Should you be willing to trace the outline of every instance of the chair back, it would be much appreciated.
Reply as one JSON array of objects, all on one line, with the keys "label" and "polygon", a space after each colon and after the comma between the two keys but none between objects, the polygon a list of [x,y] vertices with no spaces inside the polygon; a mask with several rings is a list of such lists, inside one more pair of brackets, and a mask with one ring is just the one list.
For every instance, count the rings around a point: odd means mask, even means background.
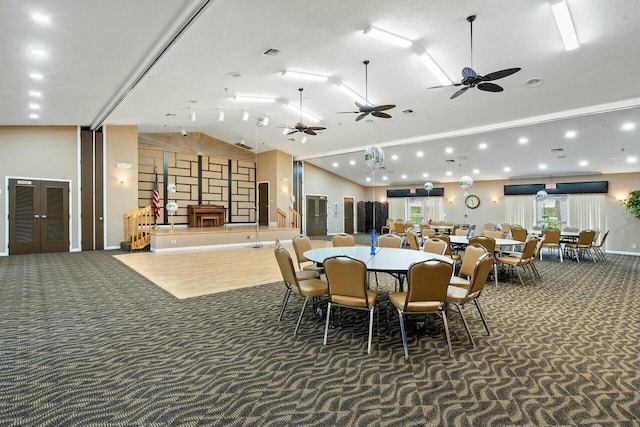
[{"label": "chair back", "polygon": [[510,233],[511,229],[511,227],[509,223],[502,223],[497,227],[505,234],[506,234]]},{"label": "chair back", "polygon": [[378,239],[378,246],[381,247],[397,248],[401,248],[402,244],[402,239],[400,236],[392,234],[383,234]]},{"label": "chair back", "polygon": [[447,293],[449,282],[453,272],[453,265],[444,261],[430,260],[411,264],[408,270],[408,283],[407,294],[405,302],[404,311],[411,312],[420,312],[443,309],[442,308],[446,301]]},{"label": "chair back", "polygon": [[402,237],[405,233],[404,222],[396,221],[393,225],[394,232],[399,235],[402,235]]},{"label": "chair back", "polygon": [[462,276],[472,277],[477,262],[480,257],[484,254],[489,252],[483,247],[479,244],[475,243],[472,244],[470,243],[465,250],[460,269],[459,274]]},{"label": "chair back", "polygon": [[525,242],[527,239],[527,230],[523,228],[511,228],[511,235],[513,240],[516,240],[521,242]]},{"label": "chair back", "polygon": [[531,228],[534,230],[539,231],[543,230],[542,226],[536,225]]},{"label": "chair back", "polygon": [[493,256],[495,252],[496,245],[496,241],[494,238],[486,236],[474,236],[469,239],[469,244],[478,244],[484,247],[489,254]]},{"label": "chair back", "polygon": [[439,239],[443,241],[447,244],[447,249],[446,247],[445,255],[451,255],[451,243],[450,238],[448,235],[444,234],[437,234],[432,237]]},{"label": "chair back", "polygon": [[483,233],[484,236],[489,237],[494,239],[501,238],[502,238],[504,234],[502,231],[498,230],[485,230]]},{"label": "chair back", "polygon": [[283,280],[294,292],[300,294],[300,289],[298,283],[297,277],[293,266],[293,262],[290,254],[285,248],[281,247],[275,247],[274,252]]},{"label": "chair back", "polygon": [[600,235],[600,230],[599,228],[595,228],[592,230],[596,233],[594,235],[593,242],[591,243],[595,244],[597,243],[599,235]]},{"label": "chair back", "polygon": [[579,246],[577,247],[590,247],[592,244],[595,235],[595,231],[593,230],[584,230],[580,232],[577,245]]},{"label": "chair back", "polygon": [[355,240],[353,236],[348,234],[340,233],[342,234],[333,235],[332,238],[332,244],[334,247],[338,247],[355,246]]},{"label": "chair back", "polygon": [[543,245],[546,241],[547,237],[548,236],[544,235],[539,238],[534,251],[534,260],[540,253],[540,251]]},{"label": "chair back", "polygon": [[483,289],[487,281],[488,275],[492,268],[494,262],[492,257],[487,252],[478,258],[474,267],[470,280],[471,285],[470,286],[467,293],[467,298],[470,296],[477,296]]},{"label": "chair back", "polygon": [[457,236],[466,236],[468,232],[468,229],[466,228],[459,228],[455,230],[454,235]]},{"label": "chair back", "polygon": [[325,259],[324,263],[325,273],[328,282],[329,298],[332,303],[358,307],[369,307],[367,295],[367,270],[366,266],[362,261],[346,256],[336,256]]},{"label": "chair back", "polygon": [[484,224],[483,230],[488,231],[497,229],[496,228],[496,224],[491,222],[488,222]]},{"label": "chair back", "polygon": [[310,239],[306,236],[302,235],[297,235],[292,240],[294,251],[298,260],[298,265],[300,268],[300,263],[309,261],[303,254],[307,251],[312,249],[311,243]]},{"label": "chair back", "polygon": [[581,230],[577,227],[571,226],[567,226],[563,228],[562,231],[569,232],[578,232]]},{"label": "chair back", "polygon": [[528,239],[525,243],[523,251],[521,255],[521,259],[526,260],[531,259],[534,257],[536,249],[537,244],[539,239],[535,237]]},{"label": "chair back", "polygon": [[435,234],[436,233],[434,229],[428,228],[428,225],[423,225],[425,226],[421,226],[421,234],[423,238],[427,238],[430,236]]},{"label": "chair back", "polygon": [[406,234],[407,240],[411,249],[416,250],[420,250],[420,248],[417,234],[412,230],[407,230]]},{"label": "chair back", "polygon": [[545,244],[552,245],[558,245],[560,241],[560,234],[561,234],[559,230],[552,230],[546,229],[542,231],[542,236],[546,238],[545,240]]},{"label": "chair back", "polygon": [[423,251],[426,252],[441,255],[445,255],[446,250],[448,246],[446,242],[436,237],[432,237],[424,241]]},{"label": "chair back", "polygon": [[609,233],[609,230],[607,230],[603,235],[600,241],[599,246],[605,245],[604,244]]}]

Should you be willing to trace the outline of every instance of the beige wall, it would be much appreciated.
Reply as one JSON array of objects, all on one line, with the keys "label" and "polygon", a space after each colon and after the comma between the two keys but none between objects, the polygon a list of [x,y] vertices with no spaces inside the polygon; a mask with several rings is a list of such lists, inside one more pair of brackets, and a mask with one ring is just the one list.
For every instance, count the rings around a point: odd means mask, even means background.
[{"label": "beige wall", "polygon": [[288,215],[288,210],[291,205],[290,198],[292,187],[292,156],[277,150],[273,150],[258,154],[257,167],[257,182],[269,182],[269,222],[273,225],[277,225],[277,208],[279,208]]},{"label": "beige wall", "polygon": [[[344,231],[343,211],[343,196],[351,196],[355,198],[354,209],[354,230],[357,230],[357,202],[362,201],[371,200],[373,194],[373,190],[340,177],[323,169],[317,167],[307,162],[304,165],[304,179],[303,184],[304,194],[327,196],[328,204],[327,209],[328,213],[327,228],[329,234],[339,233]],[[338,216],[333,216],[333,204],[338,202]],[[303,206],[303,223],[304,221],[304,204]]]},{"label": "beige wall", "polygon": [[39,127],[1,126],[0,131],[0,179],[2,183],[0,198],[0,218],[2,218],[0,230],[0,255],[8,255],[8,222],[7,218],[8,198],[6,193],[8,178],[27,178],[47,180],[61,180],[70,182],[70,206],[69,210],[71,218],[69,229],[71,244],[71,250],[79,250],[80,246],[79,223],[79,160],[78,128],[74,126],[45,126]]},{"label": "beige wall", "polygon": [[[138,206],[138,135],[136,126],[109,126],[104,129],[105,152],[106,150],[104,171],[105,181],[105,195],[106,199],[105,208],[105,248],[119,247],[124,237],[124,223],[123,219],[124,213]],[[115,167],[117,162],[124,162],[132,165],[131,169],[119,168]],[[120,178],[125,178],[125,182],[121,183]]]}]

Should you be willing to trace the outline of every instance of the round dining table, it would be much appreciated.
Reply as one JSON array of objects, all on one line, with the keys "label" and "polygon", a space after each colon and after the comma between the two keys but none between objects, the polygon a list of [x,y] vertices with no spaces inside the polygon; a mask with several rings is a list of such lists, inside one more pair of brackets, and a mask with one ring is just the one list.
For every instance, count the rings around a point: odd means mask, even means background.
[{"label": "round dining table", "polygon": [[[522,245],[526,242],[524,242],[517,240],[501,238],[495,238],[496,244],[497,247],[508,246]],[[452,244],[461,245],[469,245],[469,238],[465,236],[450,236],[450,240]]]}]

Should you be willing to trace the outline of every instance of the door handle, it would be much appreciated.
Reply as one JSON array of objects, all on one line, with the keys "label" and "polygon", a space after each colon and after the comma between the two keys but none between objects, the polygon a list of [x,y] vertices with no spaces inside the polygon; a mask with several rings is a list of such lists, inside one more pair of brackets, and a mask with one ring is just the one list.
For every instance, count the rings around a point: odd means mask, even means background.
[{"label": "door handle", "polygon": [[41,217],[42,219],[46,219],[48,217],[46,215],[42,215]]},{"label": "door handle", "polygon": [[98,219],[99,221],[103,221],[103,217],[99,217]]},{"label": "door handle", "polygon": [[35,216],[34,214],[34,218],[38,219],[39,217],[40,219],[40,216],[36,214]]}]

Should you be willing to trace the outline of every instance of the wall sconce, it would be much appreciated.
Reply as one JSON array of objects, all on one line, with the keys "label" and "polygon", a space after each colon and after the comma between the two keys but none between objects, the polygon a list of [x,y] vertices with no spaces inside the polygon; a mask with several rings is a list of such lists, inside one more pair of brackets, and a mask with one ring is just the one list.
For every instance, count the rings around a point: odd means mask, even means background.
[{"label": "wall sconce", "polygon": [[495,203],[499,202],[498,201],[498,199],[499,198],[496,197],[492,198],[492,202]]},{"label": "wall sconce", "polygon": [[624,194],[618,194],[616,197],[617,201],[622,205],[625,206],[627,202],[628,198],[628,195]]},{"label": "wall sconce", "polygon": [[284,195],[288,194],[288,188],[285,186],[284,185],[281,189],[282,194]]},{"label": "wall sconce", "polygon": [[126,183],[127,182],[127,178],[122,176],[118,178],[119,182],[122,184]]},{"label": "wall sconce", "polygon": [[447,200],[449,201],[448,202],[451,204],[455,201],[453,200],[455,199],[451,198]]}]

